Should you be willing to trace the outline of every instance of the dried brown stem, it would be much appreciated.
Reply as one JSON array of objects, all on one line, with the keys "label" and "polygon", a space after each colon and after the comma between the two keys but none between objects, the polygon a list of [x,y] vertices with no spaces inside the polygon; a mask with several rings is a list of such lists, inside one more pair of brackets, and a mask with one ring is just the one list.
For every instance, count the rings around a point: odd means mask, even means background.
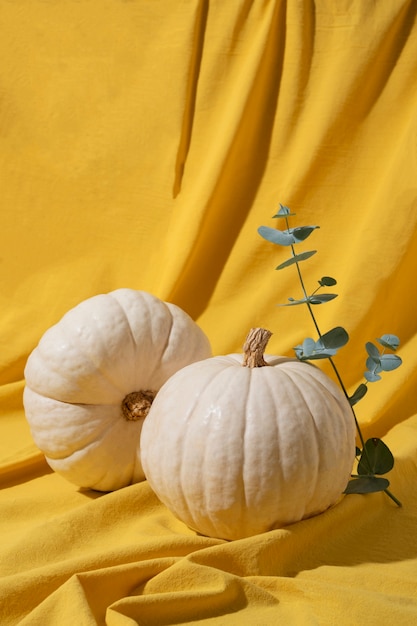
[{"label": "dried brown stem", "polygon": [[267,366],[268,364],[264,358],[264,354],[266,346],[272,334],[270,331],[262,328],[252,328],[248,334],[243,349],[244,354],[243,361],[243,366],[251,368]]}]

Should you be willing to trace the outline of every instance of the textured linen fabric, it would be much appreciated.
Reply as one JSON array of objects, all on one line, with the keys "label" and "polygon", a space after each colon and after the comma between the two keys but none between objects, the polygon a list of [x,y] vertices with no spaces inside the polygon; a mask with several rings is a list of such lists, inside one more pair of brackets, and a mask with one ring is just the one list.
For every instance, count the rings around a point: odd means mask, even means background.
[{"label": "textured linen fabric", "polygon": [[[211,624],[225,626],[400,624],[405,626],[417,624],[417,321],[415,295],[417,247],[417,3],[413,0],[151,0],[23,0],[19,2],[0,1],[0,175],[1,179],[0,266],[0,625],[55,626]],[[22,406],[24,363],[44,332],[72,307],[88,297],[122,287],[145,290],[183,307],[209,336],[215,354],[239,351],[250,327],[263,326],[273,331],[268,352],[291,355],[293,347],[316,332],[305,308],[276,306],[302,296],[294,268],[274,271],[289,253],[259,238],[258,226],[283,226],[272,218],[281,202],[292,209],[291,226],[320,225],[300,250],[317,249],[317,254],[301,266],[310,292],[323,275],[336,277],[338,298],[315,309],[322,332],[339,325],[347,329],[351,339],[335,359],[350,394],[363,379],[366,356],[364,344],[387,332],[400,336],[403,365],[371,387],[356,409],[365,437],[382,437],[395,455],[395,467],[390,473],[391,491],[404,503],[400,509],[383,493],[347,496],[325,513],[294,525],[243,540],[228,542],[200,536],[180,522],[158,501],[146,481],[108,494],[80,490],[50,470],[32,440]]]}]

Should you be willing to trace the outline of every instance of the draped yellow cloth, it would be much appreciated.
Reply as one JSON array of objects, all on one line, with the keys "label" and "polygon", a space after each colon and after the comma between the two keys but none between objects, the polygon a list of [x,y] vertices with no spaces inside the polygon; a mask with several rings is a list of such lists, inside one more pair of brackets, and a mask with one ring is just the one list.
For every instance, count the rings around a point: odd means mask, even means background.
[{"label": "draped yellow cloth", "polygon": [[[417,624],[417,315],[415,293],[417,246],[417,3],[412,0],[365,1],[361,0],[24,0],[17,2],[0,0],[0,258],[0,530],[0,625],[109,626],[196,624],[261,626]],[[44,332],[72,307],[88,297],[122,287],[146,290],[185,309],[209,336],[215,355],[240,350],[249,327],[262,326],[271,329],[270,354],[293,354],[293,347],[316,333],[306,308],[276,306],[302,296],[294,267],[274,271],[288,256],[288,250],[264,241],[257,233],[258,226],[285,226],[272,218],[281,202],[292,209],[291,226],[320,225],[298,250],[318,250],[302,267],[305,283],[311,292],[323,275],[337,278],[337,299],[314,308],[321,330],[344,326],[351,339],[335,358],[349,394],[362,382],[366,358],[365,343],[390,332],[400,337],[401,368],[385,373],[356,407],[364,437],[381,437],[394,453],[395,465],[388,477],[401,509],[383,493],[345,496],[335,507],[312,519],[243,540],[229,542],[200,536],[175,518],[156,498],[146,481],[106,494],[81,490],[49,469],[31,437],[22,404],[25,362]]]}]

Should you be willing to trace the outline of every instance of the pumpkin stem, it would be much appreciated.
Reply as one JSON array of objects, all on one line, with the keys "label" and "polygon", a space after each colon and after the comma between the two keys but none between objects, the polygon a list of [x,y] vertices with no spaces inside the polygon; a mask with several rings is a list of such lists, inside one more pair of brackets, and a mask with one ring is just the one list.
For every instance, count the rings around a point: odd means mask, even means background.
[{"label": "pumpkin stem", "polygon": [[130,392],[123,400],[121,406],[124,418],[128,421],[137,421],[146,417],[149,411],[156,394],[156,392],[151,390],[139,390],[141,391]]},{"label": "pumpkin stem", "polygon": [[251,368],[267,366],[268,364],[264,359],[264,352],[267,344],[272,334],[271,331],[261,328],[252,328],[248,334],[243,349],[244,353],[243,360],[243,366]]}]

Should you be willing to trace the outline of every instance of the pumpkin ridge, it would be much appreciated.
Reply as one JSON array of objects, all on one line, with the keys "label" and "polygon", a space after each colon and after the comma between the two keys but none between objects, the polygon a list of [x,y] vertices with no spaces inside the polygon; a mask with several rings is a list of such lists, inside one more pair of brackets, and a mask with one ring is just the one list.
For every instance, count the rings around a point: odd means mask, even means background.
[{"label": "pumpkin ridge", "polygon": [[[322,392],[322,396],[326,398],[326,403],[329,408],[329,411],[334,408],[337,413],[343,412],[344,408],[340,401],[346,399],[346,408],[349,412],[350,416],[350,407],[347,400],[332,379],[328,378],[325,380],[321,379],[324,374],[320,369],[314,368],[315,373],[314,378],[314,385],[308,376],[305,376],[305,372],[300,370],[297,372],[303,381],[303,385],[308,386],[312,389],[316,386]],[[353,422],[347,422],[344,420],[339,420],[338,424],[342,423],[347,440],[348,437],[347,423],[352,423],[352,431],[353,429]],[[332,425],[333,421],[332,419],[329,425]],[[311,364],[310,367],[314,367]]]},{"label": "pumpkin ridge", "polygon": [[[290,469],[286,460],[289,448],[296,444],[294,437],[299,438],[299,425],[298,415],[294,416],[297,429],[296,434],[290,433],[286,430],[285,407],[293,398],[292,390],[298,389],[291,378],[279,365],[268,369],[263,379],[270,391],[270,396],[273,400],[276,393],[276,383],[275,378],[281,378],[280,394],[284,393],[281,403],[284,407],[284,417],[277,406],[273,422],[275,426],[278,456],[275,468],[279,470],[279,474],[275,478],[275,490],[278,495],[277,499],[280,504],[274,511],[274,519],[271,523],[272,528],[281,527],[289,522],[288,520],[297,517],[301,518],[305,513],[305,505],[300,506],[298,499],[293,497],[297,492],[300,483],[306,485],[306,476],[299,477],[299,467],[294,476],[294,460],[291,461]],[[297,452],[296,460],[300,463],[303,456],[295,445]],[[285,513],[281,511],[282,502],[285,502]],[[290,485],[290,492],[287,491]]]},{"label": "pumpkin ridge", "polygon": [[173,331],[175,325],[175,321],[173,312],[167,303],[163,302],[164,306],[168,314],[169,321],[170,323],[169,328],[166,334],[165,342],[161,349],[158,362],[162,362],[166,351],[170,344]]},{"label": "pumpkin ridge", "polygon": [[[303,386],[314,391],[316,390],[316,385],[312,384],[308,377],[304,377],[300,370],[304,365],[300,363],[300,368],[294,368],[295,377],[291,377],[284,367],[280,371],[290,382],[292,387],[296,389],[298,395],[303,403],[303,415],[305,408],[305,413],[309,426],[313,427],[314,436],[308,441],[310,449],[313,441],[315,445],[315,453],[314,457],[320,459],[320,442],[318,436],[320,433],[314,413],[311,410],[304,394]],[[314,476],[310,477],[309,486],[310,497],[308,503],[313,498],[319,481],[320,463],[314,463],[314,468],[309,465],[309,474],[314,469]],[[322,392],[328,389],[323,385],[317,385],[321,395],[320,402],[327,401],[327,394]],[[302,379],[302,386],[299,382],[298,377]]]},{"label": "pumpkin ridge", "polygon": [[[181,495],[184,502],[185,502],[188,516],[195,522],[195,506],[190,507],[189,501],[182,487],[184,480],[185,473],[184,468],[185,455],[183,454],[181,459],[180,472]],[[204,451],[203,459],[199,468],[199,476],[194,478],[194,480],[198,479],[203,484],[206,472],[206,468],[209,462],[208,455],[209,445],[206,445]],[[223,369],[217,370],[216,367],[214,372],[210,377],[209,381],[205,380],[204,394],[207,393],[211,394],[210,389],[215,380],[223,374]],[[203,506],[205,510],[210,511],[208,504],[208,498],[210,494],[205,490],[203,490]],[[187,450],[188,444],[187,439],[193,435],[191,429],[187,429],[186,435],[184,439],[183,450]],[[194,413],[195,407],[197,400],[191,405],[189,413]],[[215,527],[210,516],[209,521],[212,527]],[[198,400],[198,404],[201,400],[201,396]],[[196,524],[198,527],[198,519]],[[215,361],[212,362],[217,365]]]},{"label": "pumpkin ridge", "polygon": [[[245,411],[245,416],[243,429],[242,436],[242,457],[241,461],[242,469],[241,478],[242,486],[242,490],[244,494],[244,506],[247,507],[248,505],[248,496],[246,487],[245,474],[245,467],[247,470],[247,455],[246,453],[248,425],[247,423],[248,419]],[[244,406],[247,407],[248,405],[248,400],[251,394],[251,390],[253,385],[253,378],[251,369],[251,366],[245,365],[245,367],[250,367],[249,376],[249,383],[245,389],[245,393]],[[241,506],[241,518],[244,512]]]},{"label": "pumpkin ridge", "polygon": [[[242,527],[246,525],[245,520],[245,507],[249,506],[250,500],[247,493],[245,477],[245,458],[247,462],[246,446],[247,420],[245,415],[245,418],[241,434],[242,443],[240,447],[240,451],[239,464],[241,469],[237,476],[239,483],[239,490],[243,495],[243,503],[241,498],[239,504],[239,509],[236,513],[236,519],[239,519],[239,523]],[[238,362],[230,362],[226,369],[223,359],[221,364],[222,368],[219,373],[227,379],[228,375],[228,368],[236,368],[236,375],[240,376],[243,380],[249,381],[248,385],[245,385],[245,396],[240,398],[240,403],[238,408],[236,409],[238,413],[247,406],[247,401],[250,394],[250,388],[253,377],[253,369],[259,370],[261,366],[252,367],[243,365],[242,359]],[[223,514],[218,521],[210,519],[213,529],[219,526],[227,526],[227,534],[231,532],[229,522],[225,520]],[[234,430],[234,413],[228,415],[228,428]],[[224,386],[224,394],[227,396],[229,392],[229,385]],[[217,393],[218,401],[221,401],[221,396]]]},{"label": "pumpkin ridge", "polygon": [[[48,358],[47,352],[44,354],[42,338],[37,346],[28,357],[24,373],[25,380],[25,384],[37,393],[53,400],[62,401],[60,397],[61,389],[66,387],[66,383],[74,379],[77,383],[77,387],[74,391],[75,394],[81,391],[82,387],[79,383],[83,376],[76,376],[62,368],[62,364],[54,359]],[[55,388],[51,391],[38,385],[37,383],[33,384],[32,375],[32,369],[36,371],[40,369],[51,372],[59,382],[59,388]],[[100,375],[110,386],[114,394],[119,395],[124,393],[113,382],[112,380],[105,376],[101,369],[99,369],[94,361],[76,346],[71,342],[72,345],[83,358],[84,362],[87,361],[94,369],[88,373],[88,377],[93,378]],[[59,323],[52,327],[44,334],[52,335],[49,331],[56,332],[55,328]],[[72,404],[73,400],[67,399],[65,403]]]},{"label": "pumpkin ridge", "polygon": [[[89,459],[93,459],[96,451],[98,453],[103,442],[101,440],[92,441],[84,448],[75,450],[67,456],[58,458],[45,455],[46,460],[50,463],[51,468],[60,473],[65,477],[66,472],[61,463],[68,460],[73,463],[81,458]],[[113,486],[103,488],[102,484],[104,480],[109,486],[109,481],[114,483],[112,476],[113,468],[111,463],[112,459],[109,457],[109,463],[104,468],[102,463],[96,465],[96,469],[101,466],[101,471],[94,480],[89,479],[85,484],[79,484],[85,481],[76,481],[81,488],[106,492],[115,490]],[[123,467],[123,474],[130,477],[128,482],[122,480],[123,486],[132,484],[132,478],[135,464],[133,460]]]},{"label": "pumpkin ridge", "polygon": [[[67,454],[52,452],[44,442],[40,447],[48,458],[55,460],[63,460],[68,458],[76,452],[81,451],[96,441],[101,441],[115,426],[119,419],[120,408],[118,404],[78,404],[65,402],[39,394],[28,387],[24,390],[24,394],[30,393],[35,394],[42,403],[52,404],[53,412],[62,412],[61,405],[67,407],[85,409],[89,411],[95,408],[101,412],[105,406],[110,410],[105,421],[104,421],[101,413],[100,420],[95,420],[94,429],[87,433],[83,430],[83,438],[78,438],[75,445],[73,439],[70,446],[66,443]],[[51,426],[51,421],[54,417],[50,417],[47,424],[41,429],[37,424],[32,435],[36,444],[42,437],[38,435],[48,431]],[[64,434],[64,441],[68,437]],[[56,441],[54,444],[56,449]]]},{"label": "pumpkin ridge", "polygon": [[[187,428],[182,445],[182,452],[179,476],[180,476],[179,482],[181,486],[181,498],[187,512],[187,517],[192,520],[191,526],[195,525],[197,529],[200,523],[198,517],[196,518],[196,510],[193,501],[190,507],[190,498],[187,497],[186,492],[182,487],[185,478],[185,483],[189,482],[184,469],[189,439],[194,437],[194,432],[192,428]],[[225,371],[225,365],[221,362],[217,361],[215,356],[211,362],[215,367],[210,371],[210,375],[205,377],[204,396],[207,392],[209,398],[212,393],[212,386],[217,384],[217,379],[223,376]],[[212,462],[209,456],[210,445],[208,443],[204,449],[204,453],[201,464],[198,467],[198,476],[194,476],[193,482],[199,482],[200,485],[204,484],[207,466]],[[212,494],[207,490],[203,490],[203,507],[208,513],[210,510],[209,501]],[[200,404],[202,396],[199,396],[190,406],[189,414],[193,414],[195,410],[195,406]],[[211,529],[211,533],[216,527],[216,523],[209,514],[209,522]],[[227,368],[241,367],[239,363],[233,363],[231,362],[227,364]],[[193,390],[193,384],[189,378],[191,387]],[[193,368],[194,364],[187,367]],[[189,368],[185,368],[184,372]]]},{"label": "pumpkin ridge", "polygon": [[[132,324],[128,314],[122,303],[114,294],[122,290],[116,290],[116,292],[111,292],[108,294],[118,306],[126,321],[131,342],[133,360],[135,364],[138,360],[138,352],[140,352],[140,347],[135,338],[132,328]],[[143,295],[145,293],[140,291],[136,293],[141,295],[141,303],[147,310],[150,319],[152,315],[148,305],[150,294]],[[157,365],[160,361],[158,357],[155,357],[154,362],[154,367],[148,370],[149,377],[152,378]],[[142,391],[141,389],[130,389],[129,393],[132,393]],[[153,341],[152,346],[153,354],[156,354],[156,347]],[[123,401],[128,394],[125,389],[122,392],[124,397]],[[136,369],[134,375],[135,379],[137,375]],[[161,300],[158,304],[164,304]]]},{"label": "pumpkin ridge", "polygon": [[[106,337],[103,333],[103,329],[95,321],[94,315],[99,307],[98,305],[100,297],[100,306],[102,301],[109,300],[117,304],[122,313],[126,323],[123,329],[123,337],[126,330],[125,326],[127,326],[129,332],[131,332],[130,325],[124,311],[120,306],[120,303],[113,297],[111,293],[99,295],[81,303],[73,309],[67,312],[58,324],[62,324],[64,329],[69,321],[69,336],[72,337],[71,328],[73,321],[71,317],[73,313],[76,317],[84,310],[83,306],[89,303],[88,313],[90,320],[90,327],[94,334],[96,342],[101,341],[106,345]],[[110,384],[112,388],[120,394],[125,395],[125,390],[110,372],[106,366],[112,361],[107,354],[101,363],[94,357],[94,353],[91,352],[90,347],[84,340],[78,347],[75,343],[76,348],[82,356],[84,361],[88,361],[95,369],[95,374],[100,374],[106,382]]]},{"label": "pumpkin ridge", "polygon": [[117,305],[118,306],[126,321],[128,329],[128,333],[131,339],[132,347],[135,353],[136,353],[136,349],[137,345],[135,339],[131,326],[130,320],[128,315],[125,309],[120,301],[115,297],[114,292],[112,292],[108,294]]},{"label": "pumpkin ridge", "polygon": [[[316,477],[313,490],[310,498],[306,504],[306,510],[311,509],[311,503],[315,501],[317,506],[318,491],[322,487],[322,483],[327,472],[322,460],[330,455],[337,457],[345,451],[338,451],[332,446],[334,439],[340,438],[335,431],[341,427],[344,434],[346,443],[350,440],[348,424],[352,424],[353,431],[353,421],[343,419],[344,408],[341,402],[342,395],[339,399],[332,388],[335,383],[330,379],[325,381],[321,379],[323,372],[317,368],[314,369],[317,374],[312,380],[300,369],[298,372],[301,385],[313,391],[317,388],[320,395],[320,404],[325,406],[325,411],[327,416],[326,421],[328,432],[327,444],[323,450],[323,444],[319,435],[321,430],[320,426],[317,422],[315,412],[311,411],[310,412],[314,426],[315,440],[317,447],[317,456],[319,463],[316,468]],[[352,450],[352,467],[354,458],[353,449]],[[346,483],[349,477],[347,473]],[[343,484],[340,491],[343,492]],[[334,502],[327,506],[333,506]]]},{"label": "pumpkin ridge", "polygon": [[[273,422],[275,430],[275,440],[279,443],[281,435],[279,424],[279,415],[276,411]],[[275,481],[277,486],[280,485],[285,484],[284,480],[282,463],[281,460],[281,455],[280,453],[277,465],[280,471],[279,477],[278,475]],[[265,376],[265,381],[268,388],[271,396],[273,399],[275,391],[275,388],[272,384],[272,376]],[[270,372],[275,371],[271,369]],[[271,432],[271,438],[273,435]],[[278,516],[278,510],[277,512],[277,518]],[[279,452],[281,453],[280,447]]]},{"label": "pumpkin ridge", "polygon": [[[133,389],[126,393],[123,390],[123,397],[121,404],[122,414],[127,421],[135,421],[145,418],[154,399],[158,390],[141,389]],[[142,415],[135,418],[127,417],[128,414],[132,415],[132,412],[124,409],[125,403],[130,395],[132,398],[134,394],[146,394],[149,393],[153,394],[153,398],[148,407],[147,411]],[[138,359],[138,352],[141,350],[135,338],[132,328],[131,321],[123,305],[114,294],[112,291],[109,295],[115,301],[126,320],[131,341],[133,354],[135,363]],[[160,355],[156,355],[156,347],[153,341],[152,343],[153,358],[153,367],[149,369],[147,373],[151,380],[157,367],[161,360],[161,357],[167,346],[169,341],[170,331],[169,331],[167,341]],[[150,319],[152,314],[148,306],[148,302],[150,294],[146,294],[146,297],[142,297],[142,303],[144,307],[145,305]],[[168,316],[171,326],[172,328],[172,316]],[[161,301],[157,303],[163,305],[167,308],[164,302]],[[135,379],[137,374],[135,370]]]}]

